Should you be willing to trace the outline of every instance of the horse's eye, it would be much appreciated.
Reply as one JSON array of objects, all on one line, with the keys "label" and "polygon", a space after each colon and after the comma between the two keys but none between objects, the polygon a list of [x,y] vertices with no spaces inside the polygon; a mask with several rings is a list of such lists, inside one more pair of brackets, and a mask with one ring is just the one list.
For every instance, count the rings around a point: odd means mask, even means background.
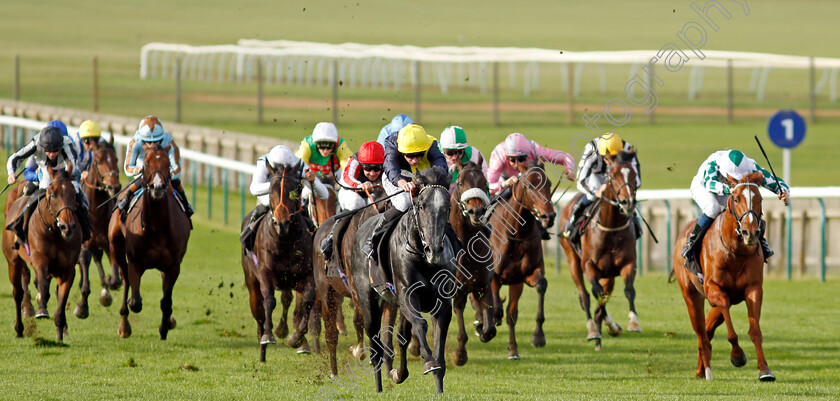
[{"label": "horse's eye", "polygon": [[738,200],[737,196],[735,199],[734,197],[734,202],[737,203],[738,203],[739,198]]}]

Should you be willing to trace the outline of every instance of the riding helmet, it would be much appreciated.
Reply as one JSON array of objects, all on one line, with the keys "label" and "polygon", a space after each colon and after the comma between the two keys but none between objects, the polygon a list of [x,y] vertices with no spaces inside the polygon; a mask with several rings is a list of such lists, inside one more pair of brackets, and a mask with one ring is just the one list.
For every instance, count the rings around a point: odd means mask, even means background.
[{"label": "riding helmet", "polygon": [[55,152],[60,151],[63,145],[63,136],[61,130],[56,127],[49,127],[49,126],[42,129],[39,134],[38,144],[45,152]]}]

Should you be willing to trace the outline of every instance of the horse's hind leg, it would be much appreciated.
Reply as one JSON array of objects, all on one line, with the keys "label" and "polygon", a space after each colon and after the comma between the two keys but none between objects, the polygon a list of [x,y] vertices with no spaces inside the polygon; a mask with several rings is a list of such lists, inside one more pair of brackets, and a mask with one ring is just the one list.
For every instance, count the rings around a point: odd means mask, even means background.
[{"label": "horse's hind leg", "polygon": [[698,363],[695,375],[700,378],[705,377],[708,381],[713,379],[710,363],[711,357],[711,344],[706,329],[704,318],[704,306],[705,300],[703,296],[696,291],[691,283],[684,283],[680,281],[684,299],[692,326],[698,338]]},{"label": "horse's hind leg", "polygon": [[342,307],[343,301],[343,297],[340,297],[338,301],[338,307],[336,311],[336,319],[335,321],[339,334],[347,335],[347,330],[343,313]]},{"label": "horse's hind leg", "polygon": [[81,298],[74,310],[74,314],[77,318],[84,319],[89,316],[88,298],[90,294],[89,271],[89,267],[91,260],[92,254],[86,245],[83,245],[79,258],[79,268],[81,273],[81,277],[79,285],[80,287]]},{"label": "horse's hind leg", "polygon": [[168,331],[175,328],[176,322],[172,315],[172,296],[174,285],[180,273],[180,265],[174,265],[166,272],[161,273],[162,278],[163,296],[160,303],[160,307],[162,312],[162,318],[159,330],[160,336],[162,340],[166,340]]},{"label": "horse's hind leg", "polygon": [[102,263],[103,251],[102,249],[93,249],[92,261],[96,264],[100,279],[101,288],[99,301],[101,305],[107,307],[112,304],[113,300],[110,290],[111,289],[117,290],[121,285],[121,280],[117,265],[113,265],[113,275],[105,275]]},{"label": "horse's hind leg", "polygon": [[288,311],[290,307],[292,301],[293,295],[291,290],[281,290],[281,299],[282,311],[281,316],[276,329],[274,333],[277,337],[284,338],[289,334],[287,319]]},{"label": "horse's hind leg", "polygon": [[759,284],[748,288],[745,293],[745,298],[750,326],[749,331],[749,335],[756,348],[756,355],[758,363],[759,375],[759,380],[764,381],[775,381],[775,376],[769,368],[763,350],[763,338],[759,322],[761,313],[761,309],[763,294],[763,290],[760,283]]},{"label": "horse's hind leg", "polygon": [[391,372],[392,370],[395,353],[393,343],[393,335],[396,331],[395,327],[397,314],[397,308],[389,304],[383,304],[382,323],[379,332],[380,340],[382,344],[384,353],[383,358],[385,372]]},{"label": "horse's hind leg", "polygon": [[584,282],[581,262],[577,254],[570,250],[567,245],[567,239],[561,241],[566,251],[567,259],[570,265],[570,273],[575,284],[578,290],[579,302],[582,309],[585,313],[587,321],[586,325],[587,329],[587,341],[594,340],[600,337],[600,334],[596,328],[594,321],[591,314],[591,301],[589,292],[587,292]]},{"label": "horse's hind leg", "polygon": [[298,353],[311,353],[311,352],[304,336],[308,331],[309,320],[312,308],[315,302],[316,294],[314,283],[310,276],[308,280],[298,283],[297,287],[295,291],[297,296],[296,306],[293,319],[295,331],[288,339],[288,345],[295,347],[299,346]]},{"label": "horse's hind leg", "polygon": [[463,366],[468,361],[468,355],[465,347],[468,340],[468,336],[465,329],[464,316],[463,316],[467,298],[467,294],[460,291],[458,291],[453,299],[453,306],[457,320],[459,332],[457,339],[458,343],[457,347],[453,354],[453,360],[456,366]]},{"label": "horse's hind leg", "polygon": [[531,277],[529,277],[527,281],[528,285],[535,287],[538,295],[538,305],[536,319],[536,325],[531,342],[534,347],[544,347],[546,343],[546,340],[543,329],[543,324],[545,320],[544,313],[544,301],[547,288],[547,280],[545,279],[543,269],[537,269]]},{"label": "horse's hind leg", "polygon": [[523,283],[509,285],[509,295],[507,315],[506,321],[509,329],[508,359],[518,360],[520,357],[516,340],[515,331],[515,327],[518,317],[518,302],[523,290]]},{"label": "horse's hind leg", "polygon": [[501,285],[502,285],[497,275],[494,275],[491,281],[491,289],[493,296],[493,300],[494,322],[496,326],[500,326],[502,322],[504,311],[500,295]]},{"label": "horse's hind leg", "polygon": [[636,271],[636,267],[635,263],[632,263],[622,269],[621,274],[625,284],[625,296],[628,300],[629,308],[628,318],[629,320],[627,329],[632,332],[641,332],[640,324],[638,320],[638,316],[635,307],[635,300],[636,292],[634,286]]},{"label": "horse's hind leg", "polygon": [[57,293],[57,308],[54,317],[54,321],[57,331],[57,339],[61,342],[67,334],[68,328],[66,318],[66,306],[75,275],[75,265],[68,270],[68,271],[65,277],[61,277],[57,279],[58,288]]},{"label": "horse's hind leg", "polygon": [[354,308],[354,326],[356,331],[357,337],[357,343],[353,346],[350,347],[350,351],[354,358],[358,358],[362,351],[364,347],[364,321],[363,314]]},{"label": "horse's hind leg", "polygon": [[320,345],[320,338],[322,329],[321,324],[322,320],[325,320],[324,314],[327,313],[323,311],[325,307],[323,302],[317,299],[310,312],[309,319],[309,332],[312,338],[312,349],[316,354],[320,354],[321,350]]},{"label": "horse's hind leg", "polygon": [[[330,359],[330,367],[331,377],[337,377],[338,373],[337,366],[337,358],[336,351],[338,339],[338,331],[334,323],[336,318],[336,310],[341,307],[337,301],[339,297],[333,288],[329,287],[327,291],[325,300],[321,300],[319,309],[323,317],[325,335],[325,339]],[[313,315],[315,312],[315,308],[313,308]],[[313,337],[316,335],[313,331]]]},{"label": "horse's hind leg", "polygon": [[24,327],[22,321],[22,305],[24,297],[24,288],[22,282],[22,274],[26,267],[23,261],[15,256],[12,261],[7,261],[9,276],[13,289],[13,296],[15,303],[16,318],[14,327],[16,335],[19,338],[23,336]]},{"label": "horse's hind leg", "polygon": [[20,282],[22,290],[22,302],[21,307],[23,316],[27,318],[33,317],[35,315],[35,311],[32,305],[31,300],[31,294],[29,288],[29,284],[31,280],[30,271],[26,265],[21,259],[20,278]]}]

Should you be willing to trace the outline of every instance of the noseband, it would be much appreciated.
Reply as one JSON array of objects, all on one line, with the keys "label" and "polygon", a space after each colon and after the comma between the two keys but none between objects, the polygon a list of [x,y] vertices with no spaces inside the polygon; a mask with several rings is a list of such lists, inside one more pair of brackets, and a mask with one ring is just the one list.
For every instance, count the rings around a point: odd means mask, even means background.
[{"label": "noseband", "polygon": [[472,169],[468,170],[462,170],[456,184],[457,191],[460,192],[454,197],[461,211],[461,213],[464,217],[468,217],[469,212],[465,203],[470,199],[477,198],[483,201],[485,207],[490,204],[490,199],[484,191],[477,187],[470,188],[465,191],[460,191],[461,180],[467,173],[478,174],[483,174],[481,170]]},{"label": "noseband", "polygon": [[[48,223],[43,219],[43,215],[41,215],[41,220],[47,228],[48,230],[52,230],[54,225],[57,228],[59,228],[59,223],[58,217],[61,212],[66,209],[70,209],[71,212],[75,211],[74,207],[66,205],[61,207],[56,211],[54,213],[52,206],[51,197],[52,199],[52,192],[49,187],[46,192],[46,198],[48,207],[48,211],[53,221],[52,225]],[[53,183],[64,181],[71,182],[72,187],[72,182],[68,179],[60,179],[52,182]]]}]

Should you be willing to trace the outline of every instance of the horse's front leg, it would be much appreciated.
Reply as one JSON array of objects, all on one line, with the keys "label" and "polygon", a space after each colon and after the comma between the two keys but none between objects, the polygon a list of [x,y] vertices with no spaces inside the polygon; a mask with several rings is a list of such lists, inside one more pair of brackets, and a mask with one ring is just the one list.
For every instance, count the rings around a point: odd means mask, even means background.
[{"label": "horse's front leg", "polygon": [[35,316],[35,311],[32,305],[31,300],[31,294],[29,289],[29,285],[31,280],[31,274],[30,270],[25,263],[21,261],[22,265],[20,278],[20,282],[22,291],[22,305],[21,303],[23,317],[29,318]]},{"label": "horse's front leg", "polygon": [[764,381],[775,381],[775,376],[769,368],[763,350],[763,338],[759,322],[761,313],[761,309],[763,298],[763,289],[760,283],[747,288],[745,295],[745,300],[747,305],[747,309],[750,328],[749,329],[749,335],[756,348],[756,355],[758,363],[759,375],[759,380]]},{"label": "horse's front leg", "polygon": [[440,368],[434,371],[435,380],[437,393],[444,393],[443,380],[446,372],[445,359],[445,344],[449,325],[451,321],[452,311],[450,302],[442,302],[443,306],[435,313],[432,316],[434,324],[434,344],[435,348],[433,356]]},{"label": "horse's front leg", "polygon": [[49,291],[49,287],[51,279],[47,273],[49,261],[42,258],[31,258],[32,264],[35,274],[35,279],[38,292],[36,297],[36,301],[39,306],[35,315],[36,319],[45,319],[50,317],[47,308],[47,304],[50,297]]},{"label": "horse's front leg", "polygon": [[161,324],[159,328],[160,336],[162,340],[166,340],[168,331],[176,327],[176,322],[172,315],[172,296],[174,285],[180,273],[180,265],[175,265],[166,271],[162,271],[162,280],[163,296],[160,303],[162,314]]},{"label": "horse's front leg", "polygon": [[[732,347],[731,354],[731,361],[734,366],[739,367],[743,366],[746,362],[746,356],[743,350],[738,343],[738,337],[733,325],[730,312],[731,304],[728,296],[716,283],[708,282],[706,288],[707,297],[713,306],[706,321],[707,333],[711,327],[711,332],[713,333],[715,324],[716,314],[721,314],[726,325],[728,333],[728,339]],[[710,341],[713,334],[709,335]]]},{"label": "horse's front leg", "polygon": [[491,281],[491,287],[493,300],[493,304],[494,320],[495,326],[501,326],[504,314],[504,311],[500,295],[500,290],[502,285],[498,275],[494,275]]},{"label": "horse's front leg", "polygon": [[272,332],[273,326],[272,314],[276,306],[275,291],[275,287],[273,277],[270,277],[271,273],[265,270],[258,271],[259,277],[260,290],[263,300],[263,308],[265,315],[263,325],[263,334],[260,339],[261,348],[265,348],[267,344],[275,344],[276,342],[274,335]]},{"label": "horse's front leg", "polygon": [[[393,335],[396,331],[395,327],[398,309],[394,306],[386,303],[387,304],[383,304],[382,323],[381,328],[379,332],[380,340],[382,344],[384,353],[383,357],[384,365],[384,369],[389,375],[392,370],[395,353],[393,343]],[[399,335],[397,335],[398,339],[399,341]]]},{"label": "horse's front leg", "polygon": [[457,339],[458,340],[458,344],[453,354],[453,360],[456,366],[463,366],[468,361],[468,355],[465,347],[468,340],[468,336],[465,329],[464,316],[463,316],[467,298],[467,294],[461,291],[458,291],[453,299],[453,307],[456,317],[459,331]]},{"label": "horse's front leg", "polygon": [[300,347],[297,353],[309,353],[311,352],[304,336],[308,331],[309,320],[312,308],[315,302],[316,294],[314,283],[310,275],[310,278],[297,284],[295,291],[297,296],[296,307],[294,313],[293,322],[295,326],[295,333],[289,336],[287,343],[292,347]]},{"label": "horse's front leg", "polygon": [[583,276],[583,269],[579,258],[576,253],[568,251],[566,253],[570,266],[570,274],[578,290],[579,302],[581,307],[585,313],[587,321],[586,326],[588,331],[587,340],[593,340],[598,338],[599,334],[595,328],[594,322],[591,313],[591,301],[589,292],[586,289]]},{"label": "horse's front leg", "polygon": [[397,334],[397,338],[401,353],[399,369],[393,369],[389,371],[389,375],[396,384],[399,384],[405,381],[409,375],[409,372],[407,368],[407,350],[411,335],[412,328],[410,322],[406,319],[404,315],[400,315],[400,325]]},{"label": "horse's front leg", "polygon": [[641,332],[640,324],[638,320],[638,316],[635,307],[635,298],[636,294],[634,286],[634,282],[637,268],[635,262],[635,261],[622,268],[621,273],[622,278],[625,284],[625,297],[627,298],[629,306],[629,312],[628,317],[629,321],[627,327],[630,332]]},{"label": "horse's front leg", "polygon": [[489,286],[484,291],[480,298],[474,295],[474,306],[476,309],[476,314],[481,317],[482,322],[476,328],[481,342],[488,342],[496,336],[497,331],[492,319],[494,310],[492,306],[493,304],[493,294]]},{"label": "horse's front leg", "polygon": [[88,248],[87,245],[83,245],[79,257],[79,267],[81,274],[81,279],[79,284],[80,288],[81,298],[74,310],[74,314],[77,318],[84,319],[89,316],[89,311],[88,298],[90,293],[89,270],[89,266],[91,261],[92,253]]},{"label": "horse's front leg", "polygon": [[[427,321],[420,315],[421,311],[419,306],[424,304],[420,299],[419,291],[398,293],[399,299],[401,299],[400,311],[401,315],[406,317],[411,325],[413,337],[412,341],[416,341],[419,347],[421,356],[424,360],[424,375],[440,368],[439,364],[434,360],[431,349],[428,344],[426,337],[428,329]],[[434,307],[443,308],[439,303]]]},{"label": "horse's front leg", "polygon": [[591,261],[587,261],[584,265],[583,273],[591,286],[592,295],[595,299],[597,305],[594,319],[590,318],[588,313],[587,329],[588,331],[587,340],[591,341],[594,340],[596,344],[595,349],[600,351],[601,345],[601,324],[606,312],[603,307],[605,292],[600,282],[599,278],[595,273],[597,266]]},{"label": "horse's front leg", "polygon": [[287,319],[288,312],[292,301],[293,297],[291,290],[281,290],[281,299],[282,311],[279,323],[274,334],[281,338],[285,338],[289,333]]},{"label": "horse's front leg", "polygon": [[66,307],[69,295],[75,276],[75,266],[72,266],[67,272],[64,277],[59,277],[57,280],[57,308],[54,317],[54,321],[57,331],[57,337],[59,342],[63,341],[64,337],[68,334],[68,330],[66,318]]},{"label": "horse's front leg", "polygon": [[25,264],[16,254],[11,261],[7,259],[9,277],[13,288],[13,296],[15,303],[15,308],[16,316],[14,329],[17,337],[19,338],[23,336],[24,327],[22,321],[22,305],[24,297],[24,289],[22,283],[22,272],[26,269]]},{"label": "horse's front leg", "polygon": [[608,278],[601,278],[600,282],[605,294],[603,301],[601,304],[602,308],[601,312],[603,313],[602,317],[607,326],[608,333],[614,337],[619,336],[624,333],[622,327],[614,321],[609,313],[606,309],[606,305],[614,289],[615,283],[614,277],[610,277]]},{"label": "horse's front leg", "polygon": [[524,284],[521,283],[517,284],[508,285],[509,290],[509,294],[507,316],[506,322],[509,328],[508,359],[516,360],[520,359],[517,342],[516,340],[515,329],[518,317],[518,302],[523,290]]},{"label": "horse's front leg", "polygon": [[543,329],[543,324],[545,320],[544,313],[544,301],[547,288],[547,281],[544,276],[544,269],[537,269],[525,282],[530,286],[535,287],[538,295],[538,306],[536,318],[536,324],[531,343],[534,347],[544,347],[546,343],[546,340]]}]

